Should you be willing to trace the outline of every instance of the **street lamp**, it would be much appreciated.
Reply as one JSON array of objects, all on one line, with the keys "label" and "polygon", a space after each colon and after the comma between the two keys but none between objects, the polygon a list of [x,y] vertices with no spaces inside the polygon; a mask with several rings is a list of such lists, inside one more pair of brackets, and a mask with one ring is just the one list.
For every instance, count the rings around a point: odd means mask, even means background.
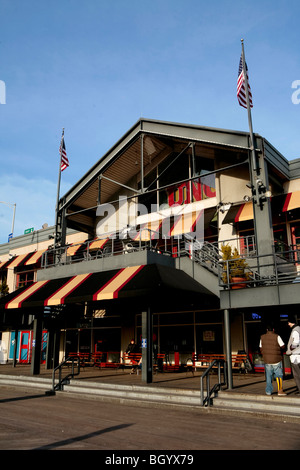
[{"label": "street lamp", "polygon": [[13,212],[12,227],[10,236],[12,237],[13,235],[14,229],[15,215],[16,207],[16,203],[12,204],[7,202],[1,201],[0,202],[0,203],[5,204],[12,208],[13,208]]}]

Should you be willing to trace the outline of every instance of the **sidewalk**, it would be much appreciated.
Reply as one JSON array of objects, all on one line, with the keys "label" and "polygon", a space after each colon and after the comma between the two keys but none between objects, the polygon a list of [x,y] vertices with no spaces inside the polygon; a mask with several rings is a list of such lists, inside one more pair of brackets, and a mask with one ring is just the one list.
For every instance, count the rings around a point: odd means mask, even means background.
[{"label": "sidewalk", "polygon": [[[80,369],[80,375],[75,377],[76,381],[111,384],[118,385],[136,385],[148,387],[156,387],[171,388],[185,390],[200,390],[200,377],[202,373],[198,371],[193,374],[192,372],[166,372],[153,375],[153,382],[150,384],[143,383],[141,375],[130,374],[130,370],[116,370],[100,369],[93,367],[86,367]],[[264,374],[260,373],[247,374],[233,373],[233,387],[232,392],[237,393],[260,395],[265,395],[265,379]],[[31,370],[31,366],[26,364],[18,364],[14,368],[10,363],[0,366],[0,375],[23,376],[32,377]],[[290,376],[286,376],[283,381],[283,388],[289,397],[297,397],[297,390],[294,379]],[[40,374],[33,377],[52,378],[52,370],[46,370],[44,365],[41,365]],[[212,374],[210,380],[212,386],[216,380],[216,375]],[[274,382],[274,394],[276,394],[276,382]],[[66,374],[72,369],[66,369]],[[228,394],[232,391],[228,389]]]}]

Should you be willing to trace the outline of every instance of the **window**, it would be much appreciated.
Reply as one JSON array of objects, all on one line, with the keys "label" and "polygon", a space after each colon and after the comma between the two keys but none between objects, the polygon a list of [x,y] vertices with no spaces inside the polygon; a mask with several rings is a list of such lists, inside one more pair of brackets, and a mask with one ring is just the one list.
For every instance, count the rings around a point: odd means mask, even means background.
[{"label": "window", "polygon": [[17,274],[16,285],[16,287],[17,289],[25,286],[30,284],[34,282],[34,271],[25,271],[27,272],[22,272]]}]

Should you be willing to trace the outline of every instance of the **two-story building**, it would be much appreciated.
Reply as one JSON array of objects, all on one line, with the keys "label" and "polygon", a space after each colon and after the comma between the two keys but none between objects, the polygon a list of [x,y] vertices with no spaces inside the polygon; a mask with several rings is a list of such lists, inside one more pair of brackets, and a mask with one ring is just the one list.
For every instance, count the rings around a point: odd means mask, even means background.
[{"label": "two-story building", "polygon": [[[31,331],[33,362],[39,362],[43,331],[47,335],[45,360],[49,367],[73,352],[106,352],[111,358],[122,355],[132,336],[141,347],[150,373],[142,379],[151,382],[152,358],[158,353],[163,353],[165,363],[180,366],[195,353],[232,353],[246,351],[256,369],[263,363],[258,351],[259,338],[267,321],[272,320],[283,338],[287,338],[286,315],[291,312],[297,315],[300,301],[299,276],[300,202],[300,160],[287,161],[263,136],[255,135],[256,163],[251,162],[249,133],[141,119],[59,200],[58,225],[36,232],[31,244],[28,238],[19,236],[0,248],[0,272],[9,284],[10,293],[1,299],[1,320],[2,338],[8,349],[16,332]],[[226,258],[224,246],[238,249],[234,259]],[[20,361],[21,339],[13,350],[16,358]],[[238,271],[242,279],[236,285],[233,271]]]}]

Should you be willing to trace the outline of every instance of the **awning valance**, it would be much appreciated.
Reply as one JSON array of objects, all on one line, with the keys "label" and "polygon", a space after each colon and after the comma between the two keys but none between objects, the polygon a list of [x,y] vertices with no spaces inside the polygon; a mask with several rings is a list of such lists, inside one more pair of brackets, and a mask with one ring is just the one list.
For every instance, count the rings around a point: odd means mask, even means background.
[{"label": "awning valance", "polygon": [[144,265],[130,266],[125,268],[102,272],[82,274],[70,277],[48,280],[38,281],[27,287],[22,288],[0,299],[0,308],[11,309],[39,307],[67,304],[82,302],[107,300],[157,294],[161,292],[161,288],[168,288],[212,296],[209,292],[195,280],[182,271],[177,269],[166,266],[151,264],[153,265]]}]

